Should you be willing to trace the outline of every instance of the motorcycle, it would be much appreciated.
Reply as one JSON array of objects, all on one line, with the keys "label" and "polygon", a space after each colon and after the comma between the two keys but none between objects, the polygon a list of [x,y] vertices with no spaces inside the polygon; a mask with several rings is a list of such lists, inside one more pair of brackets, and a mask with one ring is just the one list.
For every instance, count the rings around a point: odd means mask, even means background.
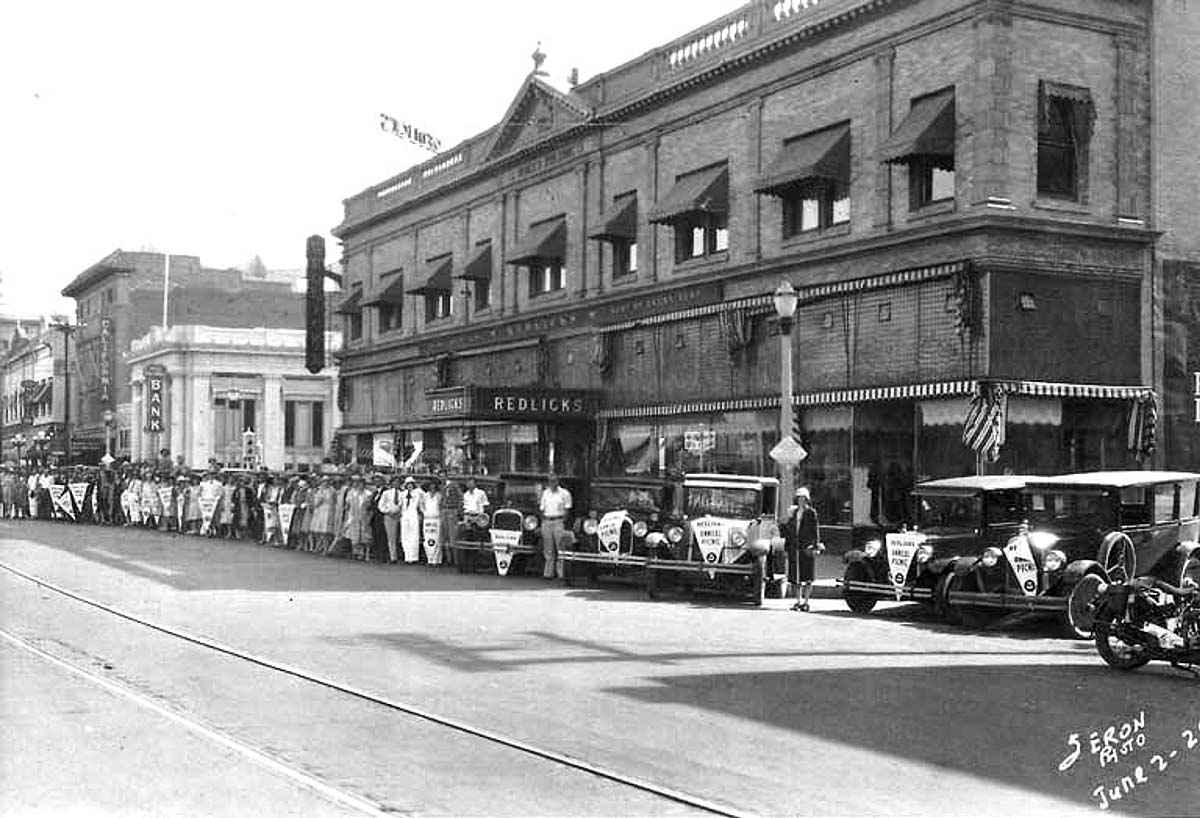
[{"label": "motorcycle", "polygon": [[1164,661],[1200,679],[1200,671],[1191,666],[1200,665],[1200,590],[1193,586],[1179,588],[1153,577],[1138,577],[1126,582],[1110,584],[1102,589],[1092,604],[1095,611],[1094,638],[1098,653],[1109,666],[1126,671],[1137,669],[1152,661]]}]

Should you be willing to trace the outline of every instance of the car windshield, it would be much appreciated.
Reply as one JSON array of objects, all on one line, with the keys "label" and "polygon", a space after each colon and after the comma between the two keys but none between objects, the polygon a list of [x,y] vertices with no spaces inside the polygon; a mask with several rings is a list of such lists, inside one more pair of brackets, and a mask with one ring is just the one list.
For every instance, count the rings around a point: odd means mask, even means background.
[{"label": "car windshield", "polygon": [[1076,527],[1106,529],[1112,527],[1115,521],[1111,501],[1100,493],[1088,492],[1034,492],[1029,497],[1029,506],[1027,514],[1031,524],[1055,524]]},{"label": "car windshield", "polygon": [[918,499],[918,525],[922,528],[933,528],[942,527],[972,529],[980,527],[982,515],[982,506],[980,498],[971,496],[939,496],[921,494]]},{"label": "car windshield", "polygon": [[544,485],[533,482],[523,482],[519,483],[507,481],[504,488],[504,502],[514,507],[524,509],[537,509],[539,505],[540,493]]},{"label": "car windshield", "polygon": [[741,519],[759,517],[762,503],[759,490],[755,488],[715,487],[705,487],[689,486],[685,488],[684,513],[690,517],[709,515]]},{"label": "car windshield", "polygon": [[600,512],[622,509],[633,512],[648,514],[657,513],[662,510],[664,489],[660,487],[593,485],[590,506]]}]

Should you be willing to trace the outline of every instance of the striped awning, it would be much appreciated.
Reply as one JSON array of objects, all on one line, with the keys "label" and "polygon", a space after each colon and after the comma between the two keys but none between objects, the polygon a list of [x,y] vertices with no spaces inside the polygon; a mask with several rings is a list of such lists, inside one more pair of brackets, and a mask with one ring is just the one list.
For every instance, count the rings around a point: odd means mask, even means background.
[{"label": "striped awning", "polygon": [[1011,382],[1000,382],[1009,394],[1044,397],[1117,400],[1142,400],[1153,396],[1155,391],[1149,386],[1127,386],[1021,381]]},{"label": "striped awning", "polygon": [[793,403],[800,406],[813,406],[860,403],[864,402],[964,396],[972,394],[975,386],[975,380],[961,380],[864,388],[807,393],[795,396]]},{"label": "striped awning", "polygon": [[717,401],[680,403],[676,404],[615,408],[600,411],[597,415],[598,419],[656,418],[682,415],[737,411],[745,411],[778,408],[781,397],[775,395]]}]

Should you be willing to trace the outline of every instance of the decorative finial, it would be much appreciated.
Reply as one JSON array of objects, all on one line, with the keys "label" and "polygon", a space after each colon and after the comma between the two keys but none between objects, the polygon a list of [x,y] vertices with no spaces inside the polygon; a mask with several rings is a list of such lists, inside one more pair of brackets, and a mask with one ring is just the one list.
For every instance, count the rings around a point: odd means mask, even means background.
[{"label": "decorative finial", "polygon": [[547,76],[546,72],[542,71],[542,66],[546,59],[546,55],[541,50],[541,43],[539,40],[536,48],[531,56],[535,66],[533,73],[536,76]]},{"label": "decorative finial", "polygon": [[579,69],[576,67],[570,70],[568,77],[568,84],[572,87],[579,85]]}]

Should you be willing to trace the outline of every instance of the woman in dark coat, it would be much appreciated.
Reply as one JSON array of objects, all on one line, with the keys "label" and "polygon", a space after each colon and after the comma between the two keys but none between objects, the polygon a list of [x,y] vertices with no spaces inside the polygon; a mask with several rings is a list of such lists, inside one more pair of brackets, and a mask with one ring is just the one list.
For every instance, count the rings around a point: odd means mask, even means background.
[{"label": "woman in dark coat", "polygon": [[789,558],[789,580],[795,589],[796,603],[791,608],[795,611],[808,611],[815,574],[815,557],[824,548],[820,541],[819,523],[815,509],[811,505],[811,498],[808,488],[802,487],[796,490],[795,503],[791,508],[788,519],[781,525],[781,532],[784,538]]}]

